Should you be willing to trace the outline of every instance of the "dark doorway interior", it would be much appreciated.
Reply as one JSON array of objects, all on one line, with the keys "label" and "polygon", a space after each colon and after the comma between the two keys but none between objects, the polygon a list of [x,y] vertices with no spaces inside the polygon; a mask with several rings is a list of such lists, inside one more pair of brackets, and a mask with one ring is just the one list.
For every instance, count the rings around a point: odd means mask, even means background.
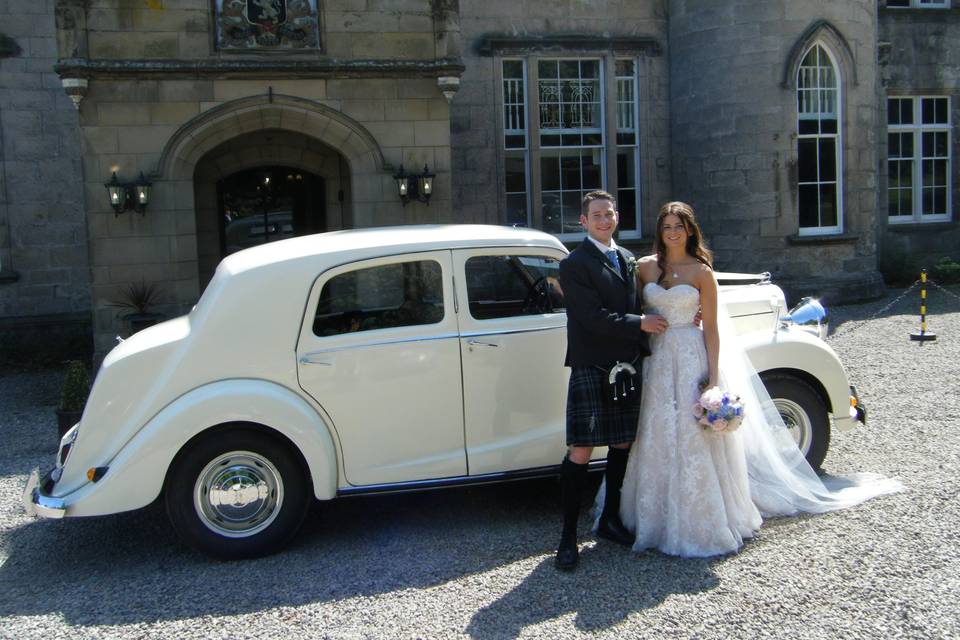
[{"label": "dark doorway interior", "polygon": [[321,177],[293,167],[271,166],[241,171],[217,182],[221,255],[225,256],[245,248],[287,238],[326,231],[325,188],[324,181]]}]

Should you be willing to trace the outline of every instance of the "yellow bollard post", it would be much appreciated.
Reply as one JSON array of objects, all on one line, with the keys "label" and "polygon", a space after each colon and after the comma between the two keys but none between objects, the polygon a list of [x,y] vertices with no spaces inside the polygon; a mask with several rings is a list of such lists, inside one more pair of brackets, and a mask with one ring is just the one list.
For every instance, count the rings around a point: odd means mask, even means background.
[{"label": "yellow bollard post", "polygon": [[921,296],[920,317],[921,327],[919,333],[915,332],[911,333],[910,339],[914,341],[932,341],[936,340],[936,334],[927,331],[926,322],[926,298],[927,300],[926,290],[927,274],[926,269],[921,269],[921,283],[920,292]]}]

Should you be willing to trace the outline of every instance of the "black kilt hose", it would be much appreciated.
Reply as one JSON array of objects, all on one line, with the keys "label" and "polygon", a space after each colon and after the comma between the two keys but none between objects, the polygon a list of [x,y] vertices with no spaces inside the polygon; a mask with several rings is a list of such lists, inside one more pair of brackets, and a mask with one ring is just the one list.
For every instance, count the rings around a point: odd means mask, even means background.
[{"label": "black kilt hose", "polygon": [[[624,444],[634,441],[637,432],[640,407],[641,371],[644,357],[650,353],[646,334],[642,331],[642,317],[632,253],[618,247],[619,270],[588,238],[560,262],[559,277],[567,312],[567,349],[565,364],[571,368],[566,409],[566,445],[588,447]],[[628,363],[638,371],[632,381],[636,392],[613,402],[613,389],[609,383],[611,369],[617,362]]]},{"label": "black kilt hose", "polygon": [[573,367],[569,381],[566,410],[566,445],[588,447],[613,445],[633,442],[638,428],[641,394],[641,377],[639,367],[634,380],[636,391],[627,397],[612,401],[612,388],[607,384],[608,372],[596,366]]}]

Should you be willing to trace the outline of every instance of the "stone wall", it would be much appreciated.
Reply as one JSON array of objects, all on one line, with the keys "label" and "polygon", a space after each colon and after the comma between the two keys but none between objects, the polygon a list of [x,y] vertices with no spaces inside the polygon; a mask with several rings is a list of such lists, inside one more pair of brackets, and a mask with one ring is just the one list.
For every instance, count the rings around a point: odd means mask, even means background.
[{"label": "stone wall", "polygon": [[[720,269],[770,272],[795,295],[817,292],[829,298],[851,299],[875,296],[883,287],[876,268],[877,158],[875,150],[878,124],[876,93],[876,1],[866,0],[843,2],[757,2],[733,0],[719,4],[693,0],[670,1],[672,141],[675,193],[693,205],[716,252]],[[836,59],[841,80],[841,144],[843,233],[824,238],[802,237],[798,235],[796,69],[804,49],[815,41],[824,42]]]},{"label": "stone wall", "polygon": [[[102,356],[120,327],[114,303],[131,282],[157,283],[163,293],[154,310],[170,316],[185,312],[196,302],[219,257],[216,216],[216,181],[236,171],[276,163],[312,172],[326,181],[328,202],[347,186],[335,220],[328,215],[326,228],[451,221],[449,105],[438,87],[438,76],[459,74],[459,64],[437,59],[455,54],[457,22],[449,2],[357,0],[319,2],[320,47],[290,50],[228,50],[216,46],[215,23],[207,0],[167,0],[133,5],[106,0],[59,0],[60,22],[61,76],[83,78],[88,84],[80,110],[95,315],[96,350]],[[103,185],[115,171],[122,181],[133,181],[141,172],[153,182],[152,198],[145,214],[114,212],[106,201]],[[417,202],[401,205],[393,175],[401,165],[410,173],[428,166],[436,176],[430,205]],[[265,141],[257,148],[242,147],[240,139]],[[274,133],[286,142],[282,145],[265,142]]]},{"label": "stone wall", "polygon": [[552,0],[541,2],[518,2],[514,0],[461,1],[461,29],[465,70],[460,90],[451,104],[451,140],[453,151],[453,196],[457,218],[469,222],[503,224],[506,218],[502,200],[502,138],[498,133],[497,69],[500,59],[495,53],[480,52],[479,48],[488,36],[527,36],[531,41],[539,39],[543,43],[530,45],[529,54],[578,56],[611,55],[609,50],[564,50],[551,42],[572,35],[603,38],[631,37],[648,38],[656,44],[658,52],[641,55],[639,62],[640,137],[642,184],[641,219],[645,234],[649,235],[658,205],[670,197],[669,140],[668,49],[665,1],[627,2],[608,0],[587,3]]},{"label": "stone wall", "polygon": [[[209,0],[152,0],[136,3],[116,2],[112,0],[90,0],[86,14],[88,56],[95,59],[195,59],[209,57],[250,55],[236,51],[217,51],[213,45],[215,24]],[[292,51],[296,55],[305,56],[321,54],[340,59],[382,59],[405,60],[432,59],[436,52],[433,6],[443,3],[420,0],[320,0],[320,48]]]},{"label": "stone wall", "polygon": [[[885,162],[881,163],[878,185],[881,196],[881,213],[878,217],[881,246],[881,263],[885,271],[911,281],[918,277],[918,270],[923,267],[930,267],[944,256],[960,261],[960,182],[958,171],[960,160],[960,137],[957,126],[960,121],[960,5],[950,9],[881,9],[879,16],[881,103],[881,125],[886,122],[886,98],[890,95],[945,95],[951,97],[952,149],[953,166],[952,219],[948,222],[887,225],[884,196],[888,186]],[[881,160],[887,157],[887,136],[879,135]]]},{"label": "stone wall", "polygon": [[[0,34],[4,35],[0,56],[0,318],[67,315],[73,323],[89,311],[89,272],[84,208],[81,185],[80,143],[74,106],[64,93],[53,67],[57,56],[53,3],[47,0],[9,0],[0,4]],[[14,332],[13,325],[3,331]]]}]

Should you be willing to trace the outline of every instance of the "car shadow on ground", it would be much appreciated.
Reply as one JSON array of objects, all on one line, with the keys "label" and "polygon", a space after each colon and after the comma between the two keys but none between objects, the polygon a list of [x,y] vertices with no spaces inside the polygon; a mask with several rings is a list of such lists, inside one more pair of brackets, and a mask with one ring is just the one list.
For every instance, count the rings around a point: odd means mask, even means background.
[{"label": "car shadow on ground", "polygon": [[[671,593],[694,593],[714,588],[719,582],[708,561],[687,560],[679,572],[680,561],[653,553],[635,554],[624,548],[584,536],[581,569],[568,575],[554,570],[552,556],[559,526],[557,481],[535,480],[508,484],[390,496],[360,497],[316,504],[292,545],[275,556],[223,563],[198,554],[178,542],[160,503],[135,512],[103,517],[61,521],[39,520],[7,530],[0,538],[9,555],[0,570],[0,616],[60,614],[72,625],[120,625],[241,614],[435,586],[516,563],[541,558],[518,586],[475,614],[467,630],[473,637],[516,635],[522,627],[506,629],[518,615],[502,616],[507,611],[527,610],[524,625],[574,612],[577,626],[590,631],[618,623],[633,611],[658,604]],[[607,595],[589,600],[577,596],[587,588]],[[588,528],[585,514],[580,528]]]},{"label": "car shadow on ground", "polygon": [[[31,521],[0,533],[7,558],[0,569],[0,616],[60,614],[73,625],[118,625],[239,614],[435,586],[532,558],[543,558],[522,583],[492,605],[476,613],[469,632],[482,637],[499,624],[496,619],[503,607],[530,606],[530,616],[539,618],[577,611],[579,624],[591,630],[618,621],[630,611],[659,602],[667,593],[707,590],[717,583],[706,563],[700,577],[672,578],[668,559],[654,557],[652,563],[613,544],[585,545],[582,570],[564,575],[553,569],[552,556],[559,526],[557,481],[535,480],[507,484],[400,495],[352,498],[317,504],[290,547],[272,557],[223,563],[196,553],[178,542],[160,503],[134,512],[96,518]],[[591,587],[612,594],[599,609],[577,610],[576,590]]]}]

